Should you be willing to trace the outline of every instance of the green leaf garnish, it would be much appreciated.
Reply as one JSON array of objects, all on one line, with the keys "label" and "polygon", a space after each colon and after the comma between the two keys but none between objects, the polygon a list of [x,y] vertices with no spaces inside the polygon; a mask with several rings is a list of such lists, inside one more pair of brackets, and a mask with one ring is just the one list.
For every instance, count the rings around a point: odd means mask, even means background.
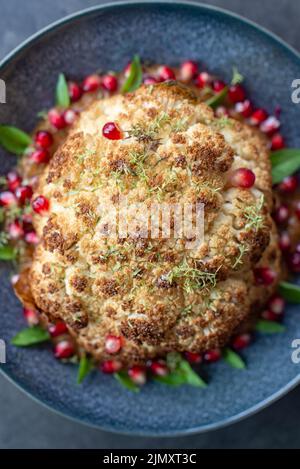
[{"label": "green leaf garnish", "polygon": [[291,302],[294,303],[300,303],[300,286],[291,283],[285,282],[281,282],[279,286],[279,292],[286,300]]},{"label": "green leaf garnish", "polygon": [[31,137],[26,133],[16,127],[4,125],[0,125],[0,145],[4,148],[10,152],[18,155],[23,154],[28,147],[32,142]]},{"label": "green leaf garnish", "polygon": [[122,87],[121,92],[124,93],[135,91],[138,87],[139,88],[142,82],[142,68],[139,56],[137,55],[136,54],[131,62],[129,74],[127,78]]},{"label": "green leaf garnish", "polygon": [[56,87],[56,105],[59,107],[67,108],[70,104],[70,99],[67,82],[65,77],[63,73],[60,73],[58,79]]},{"label": "green leaf garnish", "polygon": [[222,353],[224,361],[232,367],[238,369],[244,369],[246,368],[246,364],[245,363],[240,356],[231,349],[229,348],[225,348]]},{"label": "green leaf garnish", "polygon": [[243,75],[240,74],[237,68],[237,67],[234,66],[233,69],[233,76],[231,81],[231,85],[236,85],[241,83],[245,80],[244,79]]},{"label": "green leaf garnish", "polygon": [[41,343],[49,340],[50,336],[48,332],[39,326],[33,326],[35,327],[31,327],[24,329],[17,334],[11,341],[12,344],[16,346],[25,347]]},{"label": "green leaf garnish", "polygon": [[276,151],[271,153],[272,175],[272,180],[273,184],[279,183],[286,177],[291,175],[297,171],[300,167],[300,149],[284,149]]},{"label": "green leaf garnish", "polygon": [[200,387],[203,388],[207,386],[200,376],[195,372],[187,361],[183,359],[181,355],[177,353],[169,353],[167,356],[167,363],[171,371],[168,375],[164,376],[159,376],[155,377],[155,381],[174,387],[186,384],[196,387]]},{"label": "green leaf garnish", "polygon": [[224,100],[228,92],[228,87],[226,86],[221,91],[205,101],[205,103],[209,106],[214,109],[220,105]]},{"label": "green leaf garnish", "polygon": [[17,250],[13,247],[9,245],[3,245],[1,246],[0,247],[0,260],[5,261],[13,260],[16,258]]},{"label": "green leaf garnish", "polygon": [[122,371],[114,373],[114,375],[118,382],[125,388],[133,392],[139,392],[140,390],[139,386],[134,383],[128,375],[129,374],[125,371]]},{"label": "green leaf garnish", "polygon": [[284,332],[286,328],[282,325],[274,321],[264,320],[259,320],[256,325],[256,331],[269,334],[278,333]]},{"label": "green leaf garnish", "polygon": [[80,358],[80,359],[77,377],[77,383],[79,384],[83,383],[82,382],[85,378],[90,372],[93,368],[93,364],[91,360],[88,356],[84,355]]}]

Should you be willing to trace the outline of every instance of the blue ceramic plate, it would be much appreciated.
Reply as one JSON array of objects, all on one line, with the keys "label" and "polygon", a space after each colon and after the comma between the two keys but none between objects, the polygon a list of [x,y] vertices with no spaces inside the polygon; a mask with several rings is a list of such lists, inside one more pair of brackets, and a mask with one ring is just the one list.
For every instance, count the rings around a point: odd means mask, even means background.
[{"label": "blue ceramic plate", "polygon": [[[290,97],[292,80],[300,77],[300,59],[297,53],[271,34],[244,20],[221,10],[190,3],[143,2],[114,4],[84,11],[47,28],[14,51],[1,65],[0,76],[7,83],[7,105],[0,105],[0,122],[13,124],[28,131],[34,126],[37,112],[51,106],[58,73],[64,71],[68,76],[79,78],[98,69],[121,69],[135,53],[153,62],[177,64],[186,59],[194,59],[206,64],[208,68],[226,79],[230,79],[232,68],[235,64],[246,78],[246,85],[253,99],[271,111],[278,105],[282,107],[283,132],[291,146],[300,147],[300,136],[297,124],[300,120],[300,107],[292,103]],[[96,373],[90,375],[81,387],[76,384],[76,369],[72,365],[64,366],[54,359],[47,347],[19,349],[7,345],[7,363],[1,367],[4,373],[29,394],[53,409],[78,420],[104,429],[132,434],[149,435],[179,435],[219,428],[257,411],[284,394],[299,382],[299,368],[291,362],[291,341],[300,335],[300,322],[297,307],[288,306],[286,317],[287,333],[262,337],[244,353],[248,366],[246,371],[234,370],[224,363],[209,366],[205,373],[210,384],[205,390],[189,387],[174,389],[151,383],[136,395],[121,388],[113,378]],[[10,268],[2,264],[0,273],[1,313],[0,337],[8,342],[24,325],[20,312],[21,308],[10,287]],[[1,171],[6,172],[14,163],[11,157],[1,151]]]}]

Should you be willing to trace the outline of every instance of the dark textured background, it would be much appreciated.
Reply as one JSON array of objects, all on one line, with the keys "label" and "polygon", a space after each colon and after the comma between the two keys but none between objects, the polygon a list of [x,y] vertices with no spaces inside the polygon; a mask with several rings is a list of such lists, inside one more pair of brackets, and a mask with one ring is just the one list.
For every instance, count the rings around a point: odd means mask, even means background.
[{"label": "dark textured background", "polygon": [[[155,439],[135,438],[109,434],[74,423],[51,413],[25,396],[6,380],[0,376],[0,448],[159,448],[176,448],[257,447],[261,448],[272,447],[300,447],[300,389],[296,389],[278,403],[257,415],[231,427],[197,436],[182,438]],[[38,0],[11,0],[7,1],[1,0],[0,31],[1,31],[0,56],[2,57],[24,39],[56,19],[85,7],[105,3],[95,0],[46,0],[42,2]],[[272,30],[296,48],[300,49],[300,33],[298,22],[300,11],[300,2],[296,0],[252,0],[248,3],[244,0],[216,0],[202,2],[223,7],[241,14]]]}]

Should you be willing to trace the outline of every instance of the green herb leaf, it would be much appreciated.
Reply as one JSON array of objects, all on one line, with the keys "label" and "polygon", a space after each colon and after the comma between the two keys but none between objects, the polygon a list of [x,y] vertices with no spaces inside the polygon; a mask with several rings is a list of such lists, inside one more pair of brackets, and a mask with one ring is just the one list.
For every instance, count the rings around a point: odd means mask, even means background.
[{"label": "green herb leaf", "polygon": [[142,68],[139,56],[135,55],[131,63],[130,68],[129,74],[121,89],[122,93],[125,93],[134,91],[138,88],[139,88],[142,82]]},{"label": "green herb leaf", "polygon": [[286,177],[296,172],[300,167],[300,149],[283,149],[281,150],[275,151],[271,153],[272,174],[272,178],[273,184],[279,183]]},{"label": "green herb leaf", "polygon": [[183,359],[181,355],[177,353],[169,353],[167,356],[167,363],[171,371],[168,375],[164,376],[159,376],[155,377],[155,381],[171,386],[180,386],[184,384],[188,384],[192,386],[204,388],[206,384],[199,375],[195,372],[187,361]]},{"label": "green herb leaf", "polygon": [[231,85],[236,85],[242,83],[244,80],[244,78],[242,74],[240,74],[237,68],[238,67],[233,67],[233,74],[231,82]]},{"label": "green herb leaf", "polygon": [[121,372],[114,373],[114,375],[118,382],[125,388],[133,392],[139,392],[140,390],[139,386],[134,383],[128,375],[129,374],[125,371],[119,371]]},{"label": "green herb leaf", "polygon": [[300,303],[300,286],[286,282],[281,282],[279,286],[279,292],[286,300],[291,302],[294,303]]},{"label": "green herb leaf", "polygon": [[239,355],[229,348],[225,348],[223,351],[223,358],[225,362],[234,368],[239,369],[244,369],[246,368],[246,364],[245,363]]},{"label": "green herb leaf", "polygon": [[23,154],[32,141],[31,137],[26,133],[16,127],[4,125],[0,125],[0,145],[10,152],[18,155]]},{"label": "green herb leaf", "polygon": [[282,325],[274,321],[264,320],[259,320],[256,325],[256,329],[258,332],[270,334],[276,333],[280,333],[285,331],[285,327]]},{"label": "green herb leaf", "polygon": [[226,85],[221,91],[205,101],[205,103],[209,106],[214,109],[220,105],[224,100],[227,95],[228,91],[228,87]]},{"label": "green herb leaf", "polygon": [[17,252],[16,249],[9,245],[2,245],[4,246],[0,246],[0,260],[5,261],[14,260],[16,257]]},{"label": "green herb leaf", "polygon": [[48,332],[40,327],[41,326],[33,326],[35,327],[31,327],[24,329],[17,334],[11,341],[12,345],[18,346],[25,347],[41,343],[49,340],[50,336]]},{"label": "green herb leaf", "polygon": [[93,364],[91,360],[88,356],[84,355],[80,358],[80,359],[77,377],[77,383],[79,384],[83,383],[82,382],[85,378],[90,372],[93,368]]},{"label": "green herb leaf", "polygon": [[56,105],[60,107],[66,108],[69,107],[70,103],[70,99],[67,82],[65,77],[63,73],[60,73],[58,79],[56,87]]}]

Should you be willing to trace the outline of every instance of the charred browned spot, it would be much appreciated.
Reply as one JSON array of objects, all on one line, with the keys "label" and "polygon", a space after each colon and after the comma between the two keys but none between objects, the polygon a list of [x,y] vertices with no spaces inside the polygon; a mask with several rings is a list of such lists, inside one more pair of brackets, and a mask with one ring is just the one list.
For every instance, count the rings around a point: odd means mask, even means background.
[{"label": "charred browned spot", "polygon": [[126,171],[128,168],[128,163],[123,159],[115,159],[109,162],[109,167],[111,171],[117,172],[117,171],[122,173]]},{"label": "charred browned spot", "polygon": [[97,281],[97,285],[102,293],[107,296],[113,296],[117,294],[119,290],[119,286],[116,281],[117,280],[111,279],[102,279]]},{"label": "charred browned spot", "polygon": [[78,259],[78,253],[74,251],[75,252],[70,252],[65,255],[66,259],[69,263],[74,264]]},{"label": "charred browned spot", "polygon": [[184,155],[179,155],[179,156],[175,158],[175,165],[176,167],[185,168],[187,163],[186,159]]},{"label": "charred browned spot", "polygon": [[145,342],[150,345],[158,345],[162,339],[163,335],[157,325],[141,319],[136,319],[133,321],[128,321],[130,322],[123,321],[121,325],[121,331],[124,336],[125,337],[139,343]]},{"label": "charred browned spot", "polygon": [[70,279],[70,283],[73,288],[78,292],[83,292],[86,288],[88,284],[88,279],[84,277],[79,276],[75,276]]},{"label": "charred browned spot", "polygon": [[176,329],[176,334],[182,338],[183,339],[188,339],[193,337],[194,333],[194,328],[191,326],[184,324],[180,326],[177,326]]},{"label": "charred browned spot", "polygon": [[173,287],[174,286],[168,279],[167,275],[162,275],[157,279],[156,283],[158,288],[164,289],[168,289]]},{"label": "charred browned spot", "polygon": [[107,317],[112,318],[113,318],[117,315],[117,311],[113,308],[111,307],[107,307],[105,311],[107,316]]},{"label": "charred browned spot", "polygon": [[45,263],[44,265],[43,263],[42,270],[43,274],[45,275],[49,275],[51,272],[51,264],[49,263]]},{"label": "charred browned spot", "polygon": [[59,190],[55,190],[53,193],[53,195],[52,195],[55,200],[56,198],[59,202],[61,200],[63,196],[61,192]]},{"label": "charred browned spot", "polygon": [[57,284],[53,283],[49,283],[48,288],[48,292],[51,294],[53,294],[59,291],[59,286],[58,288]]},{"label": "charred browned spot", "polygon": [[174,144],[185,144],[186,142],[186,137],[181,133],[175,133],[171,135],[171,139]]},{"label": "charred browned spot", "polygon": [[63,182],[63,186],[64,188],[69,190],[73,188],[73,184],[69,179],[65,179]]}]

